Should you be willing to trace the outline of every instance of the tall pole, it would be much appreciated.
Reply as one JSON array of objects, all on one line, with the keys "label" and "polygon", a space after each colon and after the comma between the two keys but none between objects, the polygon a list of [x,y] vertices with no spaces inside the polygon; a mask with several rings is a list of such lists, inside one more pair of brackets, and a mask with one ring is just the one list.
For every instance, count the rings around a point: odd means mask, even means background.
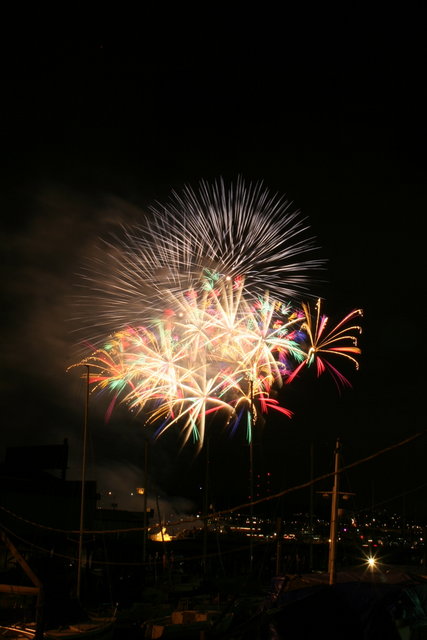
[{"label": "tall pole", "polygon": [[276,533],[277,537],[276,552],[276,566],[275,570],[276,576],[280,576],[281,572],[282,564],[282,518],[278,517],[276,520]]},{"label": "tall pole", "polygon": [[86,386],[84,417],[83,439],[82,456],[81,485],[80,515],[79,538],[78,556],[77,579],[77,583],[76,594],[78,599],[80,599],[81,585],[82,557],[84,522],[85,500],[85,481],[86,465],[87,443],[88,416],[89,402],[89,392],[90,370],[89,365],[84,365],[87,367]]},{"label": "tall pole", "polygon": [[207,552],[208,530],[208,521],[209,499],[209,473],[210,457],[209,440],[209,436],[206,440],[206,455],[205,478],[205,483],[203,505],[203,515],[204,519],[203,526],[203,572],[206,576],[207,570]]},{"label": "tall pole", "polygon": [[[166,549],[166,545],[164,537],[163,524],[162,522],[160,509],[159,502],[159,498],[157,494],[156,497],[156,503],[159,523],[161,535],[162,544],[163,552],[163,558],[162,567],[164,571],[168,566],[167,554]],[[171,577],[169,571],[169,582]]]},{"label": "tall pole", "polygon": [[310,545],[309,546],[309,566],[310,572],[313,568],[313,516],[314,494],[313,480],[314,478],[314,444],[312,441],[310,444],[310,498],[309,505],[310,509],[309,514]]},{"label": "tall pole", "polygon": [[144,530],[143,535],[143,562],[146,563],[147,547],[148,527],[147,504],[148,482],[148,440],[145,440],[144,447],[144,493],[143,506],[144,510],[143,517],[143,526]]},{"label": "tall pole", "polygon": [[340,440],[338,437],[336,444],[334,455],[334,482],[332,494],[331,514],[330,531],[330,536],[329,559],[328,565],[329,579],[329,584],[331,585],[335,584],[336,576],[336,552],[337,534],[338,512],[339,480],[340,450]]},{"label": "tall pole", "polygon": [[249,479],[250,501],[250,571],[252,574],[253,566],[253,498],[254,500],[253,491],[254,486],[253,477],[253,442],[254,420],[254,402],[253,379],[251,379],[250,384],[250,432],[249,455]]}]

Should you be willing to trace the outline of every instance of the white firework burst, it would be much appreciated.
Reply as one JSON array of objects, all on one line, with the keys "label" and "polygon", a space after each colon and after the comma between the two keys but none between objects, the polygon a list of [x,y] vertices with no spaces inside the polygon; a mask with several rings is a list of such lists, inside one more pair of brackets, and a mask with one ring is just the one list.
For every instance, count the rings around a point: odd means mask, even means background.
[{"label": "white firework burst", "polygon": [[235,183],[228,185],[221,179],[212,183],[201,181],[196,191],[187,185],[181,193],[173,192],[164,204],[156,203],[137,225],[130,227],[123,226],[120,233],[102,241],[102,254],[89,260],[80,283],[83,293],[76,304],[78,325],[95,343],[106,335],[126,326],[147,325],[164,310],[177,294],[193,290],[198,291],[218,285],[223,279],[244,283],[244,295],[249,299],[264,296],[266,292],[273,298],[280,300],[314,297],[310,292],[316,272],[324,267],[325,261],[314,256],[318,248],[306,220],[286,198],[271,194],[262,182],[245,184],[239,177]]}]

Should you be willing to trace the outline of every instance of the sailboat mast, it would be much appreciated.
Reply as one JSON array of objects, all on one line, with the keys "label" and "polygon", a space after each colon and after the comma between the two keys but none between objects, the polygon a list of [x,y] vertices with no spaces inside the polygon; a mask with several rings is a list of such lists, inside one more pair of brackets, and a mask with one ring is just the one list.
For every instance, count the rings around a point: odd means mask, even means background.
[{"label": "sailboat mast", "polygon": [[82,559],[83,542],[84,522],[85,500],[85,484],[86,464],[87,442],[88,419],[89,399],[89,392],[90,370],[89,365],[84,365],[87,367],[86,384],[85,404],[84,413],[83,437],[82,454],[81,486],[80,514],[79,537],[78,557],[76,594],[78,599],[80,599],[81,585]]},{"label": "sailboat mast", "polygon": [[341,445],[339,437],[336,441],[336,445],[334,455],[334,481],[332,493],[331,518],[330,525],[330,544],[328,565],[329,579],[329,584],[331,585],[335,584],[336,576],[336,554],[337,536],[338,514],[338,507],[340,463],[340,451]]}]

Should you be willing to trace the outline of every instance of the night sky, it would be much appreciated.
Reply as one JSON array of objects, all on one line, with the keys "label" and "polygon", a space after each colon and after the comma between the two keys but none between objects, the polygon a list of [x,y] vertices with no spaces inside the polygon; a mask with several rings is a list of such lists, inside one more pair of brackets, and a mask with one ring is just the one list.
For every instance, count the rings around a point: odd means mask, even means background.
[{"label": "night sky", "polygon": [[[316,477],[332,471],[335,439],[342,438],[344,464],[350,464],[412,436],[425,428],[423,319],[425,306],[426,103],[424,18],[420,9],[406,9],[404,15],[359,15],[356,8],[339,16],[280,16],[266,10],[249,12],[246,6],[238,13],[195,15],[161,16],[148,8],[137,25],[131,14],[100,21],[95,27],[43,34],[37,29],[16,30],[3,42],[1,119],[2,303],[3,354],[1,372],[2,420],[0,454],[3,459],[6,446],[25,444],[58,444],[68,437],[70,448],[69,478],[79,477],[85,387],[77,371],[65,372],[76,359],[77,334],[71,321],[78,271],[101,237],[122,222],[131,221],[188,184],[196,189],[200,180],[261,181],[273,193],[284,194],[307,219],[327,262],[326,281],[318,293],[326,298],[328,314],[337,320],[353,309],[364,308],[360,371],[347,370],[353,388],[338,394],[332,379],[308,379],[287,389],[286,405],[296,413],[292,420],[273,418],[255,435],[255,470],[272,471],[272,487],[277,492],[310,479],[310,449]],[[344,487],[355,494],[352,505],[359,510],[381,505],[410,517],[427,517],[425,471],[427,449],[425,436],[343,474]],[[101,492],[111,489],[120,508],[135,507],[130,491],[143,484],[144,434],[140,423],[122,408],[105,424],[105,400],[94,397],[90,407],[90,477],[96,479]],[[178,434],[171,432],[150,447],[151,494],[171,503],[178,512],[198,508],[204,477],[204,458],[189,445],[180,455]],[[218,432],[211,445],[211,488],[213,505],[223,509],[246,501],[248,448],[243,439]],[[308,493],[301,491],[283,497],[283,507],[308,509]]]}]

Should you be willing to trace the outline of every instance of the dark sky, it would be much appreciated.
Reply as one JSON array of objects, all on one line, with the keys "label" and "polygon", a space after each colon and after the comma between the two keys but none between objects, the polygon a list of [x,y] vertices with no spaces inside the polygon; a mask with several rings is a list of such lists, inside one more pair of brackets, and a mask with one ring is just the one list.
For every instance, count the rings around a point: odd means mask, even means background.
[{"label": "dark sky", "polygon": [[[78,477],[85,389],[76,372],[65,373],[75,356],[75,335],[70,331],[71,301],[80,264],[107,232],[119,222],[138,219],[139,213],[188,184],[196,188],[201,179],[260,180],[274,193],[285,194],[308,219],[329,266],[324,291],[330,313],[338,319],[356,307],[364,308],[361,370],[349,373],[354,388],[338,394],[332,381],[309,381],[289,391],[288,404],[296,412],[292,421],[271,420],[255,442],[255,462],[264,470],[271,467],[277,492],[310,479],[310,445],[314,446],[314,475],[332,472],[334,441],[340,436],[347,465],[419,432],[425,427],[423,318],[425,306],[424,232],[426,204],[426,53],[423,13],[415,4],[401,14],[361,15],[356,5],[345,15],[275,15],[273,10],[229,12],[162,16],[147,8],[136,25],[132,15],[103,16],[93,28],[81,22],[67,32],[13,29],[3,46],[1,119],[2,305],[3,343],[1,456],[7,446],[22,444],[57,444],[67,437],[70,443],[70,477]],[[427,515],[424,497],[426,442],[423,437],[346,473],[347,490],[355,492],[354,507],[363,510],[375,502],[410,515]],[[91,471],[102,491],[113,489],[120,507],[131,506],[129,492],[141,482],[145,436],[140,425],[121,409],[107,426],[103,420],[104,406],[99,399],[91,403]],[[177,456],[177,436],[173,433],[153,445],[151,465],[153,491],[183,510],[198,500],[204,472],[203,458],[189,449]],[[212,444],[212,500],[229,507],[246,495],[248,447],[220,435]],[[308,508],[307,492],[284,498]]]}]

